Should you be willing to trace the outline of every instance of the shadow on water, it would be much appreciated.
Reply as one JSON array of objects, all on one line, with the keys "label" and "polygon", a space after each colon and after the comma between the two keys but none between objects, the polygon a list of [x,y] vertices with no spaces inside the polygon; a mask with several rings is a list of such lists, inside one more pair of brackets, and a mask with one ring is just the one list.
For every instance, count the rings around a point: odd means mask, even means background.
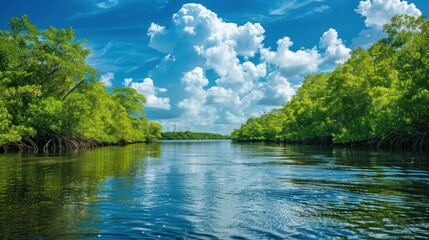
[{"label": "shadow on water", "polygon": [[111,178],[120,178],[124,176],[135,175],[144,171],[144,162],[160,156],[161,144],[147,144],[131,145],[124,147],[108,147],[85,151],[70,152],[65,154],[10,154],[0,155],[0,239],[35,239],[41,237],[48,237],[53,239],[65,237],[72,238],[80,235],[79,224],[86,215],[86,206],[98,199],[99,184]]}]

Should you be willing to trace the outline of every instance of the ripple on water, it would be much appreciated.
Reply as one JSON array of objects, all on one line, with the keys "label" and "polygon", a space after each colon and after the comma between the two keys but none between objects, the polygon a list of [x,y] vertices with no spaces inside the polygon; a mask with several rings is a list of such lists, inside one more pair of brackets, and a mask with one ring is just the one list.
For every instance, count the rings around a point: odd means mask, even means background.
[{"label": "ripple on water", "polygon": [[0,238],[11,239],[32,239],[42,236],[47,238],[136,239],[347,239],[374,239],[429,238],[429,165],[425,157],[416,157],[411,154],[376,153],[335,149],[259,144],[232,144],[228,141],[220,142],[170,142],[153,145],[139,144],[123,148],[105,148],[67,156],[40,156],[1,158],[2,164],[0,171],[0,221],[9,225],[0,224]]}]

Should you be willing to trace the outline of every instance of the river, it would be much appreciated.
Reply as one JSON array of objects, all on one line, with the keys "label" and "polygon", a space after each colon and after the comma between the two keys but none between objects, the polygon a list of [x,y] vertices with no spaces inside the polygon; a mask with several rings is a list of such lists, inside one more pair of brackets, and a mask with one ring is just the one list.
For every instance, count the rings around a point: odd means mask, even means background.
[{"label": "river", "polygon": [[0,155],[0,239],[223,239],[345,239],[379,238],[383,239],[402,238],[429,238],[429,154],[419,153],[367,151],[349,149],[268,144],[239,144],[228,141],[166,141],[158,143],[129,145],[124,147],[109,147],[58,154],[31,154],[21,153]]}]

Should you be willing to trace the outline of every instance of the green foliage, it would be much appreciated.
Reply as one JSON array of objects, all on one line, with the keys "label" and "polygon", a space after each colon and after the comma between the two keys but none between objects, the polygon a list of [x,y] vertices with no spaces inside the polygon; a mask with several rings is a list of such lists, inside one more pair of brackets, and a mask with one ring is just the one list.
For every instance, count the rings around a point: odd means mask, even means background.
[{"label": "green foliage", "polygon": [[150,123],[147,136],[147,140],[149,141],[154,140],[158,140],[162,139],[162,134],[161,132],[162,128],[160,124],[155,122],[150,122]]},{"label": "green foliage", "polygon": [[46,30],[40,31],[29,21],[27,15],[20,18],[12,18],[9,23],[10,31],[0,30],[0,145],[16,142],[29,138],[46,140],[59,135],[69,138],[91,140],[110,143],[127,142],[137,142],[160,138],[160,125],[148,122],[143,109],[145,98],[132,88],[113,88],[111,92],[107,92],[105,86],[97,80],[98,72],[85,62],[91,50],[83,48],[83,42],[75,40],[75,34],[73,29],[57,29],[51,26]]},{"label": "green foliage", "polygon": [[200,140],[219,139],[227,139],[228,137],[218,134],[210,133],[198,132],[194,132],[186,131],[184,132],[163,132],[161,133],[163,141],[164,140]]},{"label": "green foliage", "polygon": [[[407,16],[396,16],[384,27],[388,36],[374,44],[367,50],[359,47],[351,52],[351,58],[345,63],[338,66],[332,73],[311,75],[307,76],[294,97],[280,109],[275,110],[258,118],[252,118],[232,133],[232,139],[242,141],[276,141],[280,139],[286,141],[302,141],[332,139],[334,143],[340,143],[369,140],[376,138],[381,138],[390,134],[415,134],[427,132],[429,128],[429,22],[422,17],[418,18]],[[278,129],[279,125],[283,126],[280,133]]]}]

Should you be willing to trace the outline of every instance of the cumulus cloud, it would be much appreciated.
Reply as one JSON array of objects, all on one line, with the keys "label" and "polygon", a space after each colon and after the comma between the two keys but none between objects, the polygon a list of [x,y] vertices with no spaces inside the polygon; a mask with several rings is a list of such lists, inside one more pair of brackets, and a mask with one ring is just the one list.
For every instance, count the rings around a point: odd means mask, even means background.
[{"label": "cumulus cloud", "polygon": [[[149,77],[165,88],[174,93],[169,100],[174,119],[168,120],[178,124],[184,128],[189,127],[197,128],[198,126],[205,130],[207,126],[214,126],[220,131],[227,129],[226,133],[236,127],[249,117],[268,111],[274,107],[279,107],[291,98],[305,75],[316,72],[332,70],[337,63],[342,63],[348,59],[350,50],[346,47],[334,29],[330,29],[321,36],[319,45],[309,49],[292,50],[293,42],[288,36],[277,41],[277,49],[273,50],[263,46],[265,29],[258,23],[247,23],[240,25],[224,21],[213,12],[201,5],[191,3],[183,5],[177,13],[173,15],[171,24],[166,27],[153,22],[148,29],[147,34],[150,38],[149,46],[165,54],[164,59],[150,72]],[[147,92],[153,96],[162,92],[161,90]],[[154,85],[152,80],[150,84],[140,84],[146,89],[150,89],[147,85]]]},{"label": "cumulus cloud", "polygon": [[277,72],[272,72],[267,78],[267,83],[264,87],[264,91],[265,93],[263,98],[258,103],[262,105],[275,106],[279,106],[290,100],[297,90],[289,83],[287,79]]},{"label": "cumulus cloud", "polygon": [[325,49],[323,56],[323,62],[319,68],[322,70],[332,70],[336,66],[345,62],[350,58],[350,53],[351,49],[347,48],[344,44],[341,38],[338,38],[338,32],[334,29],[330,28],[329,30],[324,33],[320,39],[320,43],[319,44],[320,48]]},{"label": "cumulus cloud", "polygon": [[132,78],[127,78],[125,79],[124,80],[124,86],[133,88],[135,89],[146,98],[146,103],[145,107],[150,108],[156,108],[168,110],[170,109],[170,99],[168,98],[161,98],[156,96],[157,93],[162,92],[166,92],[167,90],[163,88],[158,88],[154,86],[153,80],[149,78],[145,78],[142,82],[134,82]]},{"label": "cumulus cloud", "polygon": [[319,52],[316,48],[299,50],[295,51],[289,50],[293,45],[293,43],[289,37],[285,37],[277,41],[277,50],[273,51],[269,49],[261,49],[261,59],[266,62],[277,66],[279,71],[286,77],[291,80],[296,81],[301,80],[303,76],[317,71],[319,65],[322,61],[322,57]]},{"label": "cumulus cloud", "polygon": [[132,78],[125,78],[123,84],[125,86],[129,87],[131,84],[133,80]]},{"label": "cumulus cloud", "polygon": [[[213,12],[198,4],[185,4],[177,13],[173,15],[172,22],[169,28],[152,23],[147,32],[150,39],[149,45],[150,47],[166,54],[166,56],[156,68],[151,71],[150,78],[155,79],[163,78],[163,81],[175,86],[175,97],[172,96],[173,106],[177,107],[176,111],[182,111],[182,116],[191,116],[195,119],[201,119],[206,125],[210,122],[222,122],[228,116],[229,120],[242,118],[244,114],[236,110],[242,108],[243,101],[257,86],[256,82],[267,75],[266,63],[256,64],[249,60],[257,55],[264,39],[264,29],[260,24],[247,23],[241,26],[234,23],[225,22]],[[234,118],[225,112],[229,110],[231,114],[242,114]],[[210,79],[205,75],[206,70],[211,72]],[[180,85],[174,84],[180,81]]]},{"label": "cumulus cloud", "polygon": [[375,28],[382,29],[384,24],[390,22],[391,18],[396,15],[404,15],[419,16],[423,13],[416,7],[414,3],[408,4],[408,1],[396,0],[365,0],[360,2],[358,7],[355,11],[365,17],[365,25],[370,28],[374,27]]},{"label": "cumulus cloud", "polygon": [[202,88],[206,86],[209,82],[207,78],[204,75],[203,69],[199,67],[196,67],[196,68],[189,72],[185,73],[185,74],[181,81],[185,86],[185,90],[192,93],[195,91],[203,90]]},{"label": "cumulus cloud", "polygon": [[354,10],[359,14],[365,17],[365,24],[368,29],[363,30],[358,37],[353,40],[353,45],[360,45],[364,47],[367,47],[374,42],[380,38],[385,36],[383,33],[383,25],[389,23],[392,17],[396,15],[402,15],[421,16],[421,11],[416,7],[414,3],[409,4],[407,1],[397,0],[361,0],[359,4],[358,8]]},{"label": "cumulus cloud", "polygon": [[227,123],[234,124],[240,124],[244,123],[247,119],[248,118],[242,115],[233,114],[232,112],[228,111],[226,111],[225,114],[225,119]]},{"label": "cumulus cloud", "polygon": [[331,28],[320,37],[319,48],[315,47],[308,49],[300,49],[296,51],[290,50],[294,43],[292,41],[289,37],[285,37],[277,41],[277,49],[274,51],[268,48],[264,48],[260,50],[262,61],[274,66],[276,71],[280,72],[283,77],[292,82],[297,83],[301,82],[304,76],[313,73],[321,71],[329,71],[335,68],[339,64],[344,63],[350,56],[351,49],[346,47],[341,38],[338,37],[338,32],[334,29]]},{"label": "cumulus cloud", "polygon": [[185,73],[181,81],[188,96],[187,98],[182,100],[178,103],[178,108],[186,110],[187,115],[194,117],[201,115],[206,109],[204,106],[206,99],[207,93],[204,88],[209,82],[205,76],[202,68],[198,67],[189,72]]},{"label": "cumulus cloud", "polygon": [[112,82],[114,79],[114,73],[109,72],[103,75],[101,75],[100,80],[100,82],[105,83],[103,84],[107,87],[112,87]]},{"label": "cumulus cloud", "polygon": [[240,55],[247,56],[253,56],[262,45],[264,38],[264,28],[258,23],[247,23],[242,26],[232,23],[228,23],[217,17],[215,13],[207,9],[203,5],[191,3],[183,5],[181,9],[177,13],[173,15],[172,26],[168,29],[153,22],[147,32],[150,37],[150,46],[162,52],[168,53],[172,53],[176,45],[184,41],[192,42],[193,45],[200,46],[205,48],[222,44],[230,46],[236,52]]}]

